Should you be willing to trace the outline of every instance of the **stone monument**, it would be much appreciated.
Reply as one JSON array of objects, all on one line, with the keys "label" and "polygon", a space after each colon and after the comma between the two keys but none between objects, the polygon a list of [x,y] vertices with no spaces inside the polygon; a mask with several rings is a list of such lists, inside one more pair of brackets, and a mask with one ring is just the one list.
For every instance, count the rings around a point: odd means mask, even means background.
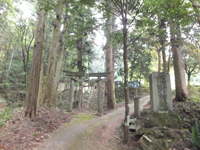
[{"label": "stone monument", "polygon": [[168,73],[160,72],[162,73],[154,72],[149,76],[150,84],[150,92],[151,110],[154,112],[158,112],[162,113],[171,112],[173,111],[172,99],[171,86],[170,79],[170,75]]}]

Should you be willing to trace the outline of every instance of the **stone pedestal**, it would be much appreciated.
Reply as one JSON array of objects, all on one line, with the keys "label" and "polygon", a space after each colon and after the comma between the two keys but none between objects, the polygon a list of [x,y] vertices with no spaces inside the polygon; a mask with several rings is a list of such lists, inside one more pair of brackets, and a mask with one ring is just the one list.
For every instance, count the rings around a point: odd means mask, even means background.
[{"label": "stone pedestal", "polygon": [[165,73],[162,73],[154,72],[149,76],[150,84],[150,94],[151,108],[153,112],[171,112],[173,111],[172,98],[171,87],[170,78],[169,74]]}]

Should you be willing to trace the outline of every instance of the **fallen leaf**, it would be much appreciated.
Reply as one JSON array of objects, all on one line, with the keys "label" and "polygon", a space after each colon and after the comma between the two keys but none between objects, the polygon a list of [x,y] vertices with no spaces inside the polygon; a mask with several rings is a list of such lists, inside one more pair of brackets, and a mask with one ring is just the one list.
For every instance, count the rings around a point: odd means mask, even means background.
[{"label": "fallen leaf", "polygon": [[0,149],[5,149],[6,150],[6,146],[1,146],[0,144]]}]

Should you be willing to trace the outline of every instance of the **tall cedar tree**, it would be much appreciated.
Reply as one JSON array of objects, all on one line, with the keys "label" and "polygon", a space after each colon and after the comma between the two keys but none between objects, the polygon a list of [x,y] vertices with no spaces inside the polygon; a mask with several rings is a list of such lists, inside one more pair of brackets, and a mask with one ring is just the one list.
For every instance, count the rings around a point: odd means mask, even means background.
[{"label": "tall cedar tree", "polygon": [[106,45],[106,72],[110,73],[109,74],[107,78],[107,107],[110,109],[114,109],[115,107],[115,92],[114,75],[114,58],[113,60],[114,54],[114,49],[112,43],[112,34],[114,26],[114,20],[115,20],[112,14],[110,13],[109,17],[107,18],[106,25],[106,36],[107,40]]},{"label": "tall cedar tree", "polygon": [[52,44],[51,42],[50,50],[48,66],[47,72],[47,76],[45,86],[43,99],[42,104],[48,107],[56,106],[57,104],[56,99],[52,99],[55,98],[54,93],[55,95],[54,89],[55,91],[54,84],[55,71],[56,63],[56,57],[59,37],[61,24],[61,17],[63,10],[63,0],[58,0],[58,7],[56,9],[56,18],[54,26],[53,35]]},{"label": "tall cedar tree", "polygon": [[42,53],[43,46],[44,32],[44,28],[45,16],[44,18],[45,11],[43,10],[41,10],[38,15],[38,19],[36,35],[33,52],[32,66],[31,69],[30,80],[26,97],[25,106],[25,113],[24,115],[30,118],[34,118],[36,115],[37,100],[39,87],[40,70]]}]

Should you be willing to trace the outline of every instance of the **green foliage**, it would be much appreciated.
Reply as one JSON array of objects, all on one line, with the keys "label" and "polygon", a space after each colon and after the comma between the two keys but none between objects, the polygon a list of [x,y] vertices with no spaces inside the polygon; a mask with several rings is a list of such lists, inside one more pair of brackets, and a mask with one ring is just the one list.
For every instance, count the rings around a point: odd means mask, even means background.
[{"label": "green foliage", "polygon": [[105,57],[105,53],[99,48],[97,48],[96,45],[93,49],[93,59],[91,59],[88,70],[90,72],[103,72],[106,70],[104,69],[105,63],[104,64]]},{"label": "green foliage", "polygon": [[200,52],[199,48],[198,43],[193,44],[189,43],[185,43],[183,47],[183,55],[185,66],[185,70],[188,76],[188,81],[190,80],[190,76],[193,75],[198,74],[200,71]]},{"label": "green foliage", "polygon": [[95,118],[96,117],[91,114],[88,114],[80,113],[76,115],[74,115],[74,117],[73,121],[72,121],[68,124],[71,125],[84,122],[87,121],[88,121]]},{"label": "green foliage", "polygon": [[5,111],[1,112],[0,113],[0,127],[4,125],[4,123],[10,119],[11,119],[11,114],[9,109],[5,109]]},{"label": "green foliage", "polygon": [[199,87],[193,86],[189,86],[188,89],[189,95],[191,98],[192,96],[194,100],[195,99],[199,97],[200,97]]},{"label": "green foliage", "polygon": [[[21,104],[25,96],[26,88],[28,81],[28,77],[31,65],[29,60],[33,59],[31,54],[32,52],[34,37],[35,29],[35,25],[36,20],[31,17],[28,19],[24,19],[23,12],[20,7],[24,1],[20,0],[16,1],[14,7],[12,4],[12,0],[4,0],[0,2],[0,20],[1,24],[0,33],[0,47],[1,52],[0,55],[1,59],[0,60],[0,92],[3,98],[5,98],[8,102],[10,104],[20,101]],[[16,13],[16,16],[13,20],[13,14],[11,13]],[[29,4],[34,5],[32,0]],[[34,9],[33,12],[34,15]]]},{"label": "green foliage", "polygon": [[67,89],[69,90],[60,91],[58,92],[57,103],[58,108],[60,108],[66,110],[67,110],[69,105],[68,106],[69,92],[71,90]]},{"label": "green foliage", "polygon": [[[12,62],[10,60],[5,63],[4,63],[0,61],[0,70],[1,70],[0,74],[1,78],[0,85],[0,90],[3,97],[7,100],[9,104],[17,102],[25,97],[26,87],[26,83],[24,78],[26,74],[23,70],[23,64],[21,60],[17,58],[19,58],[20,53],[15,53]],[[29,62],[28,69],[30,69],[30,64]],[[10,70],[6,69],[10,66]]]},{"label": "green foliage", "polygon": [[3,9],[5,10],[6,9],[12,12],[13,14],[13,5],[12,0],[1,0],[0,3],[0,10]]},{"label": "green foliage", "polygon": [[88,62],[90,62],[94,59],[95,59],[93,52],[94,46],[95,46],[93,41],[95,35],[94,30],[97,30],[98,28],[95,17],[92,16],[94,16],[91,8],[83,2],[84,3],[78,2],[76,3],[70,3],[68,8],[67,8],[65,13],[66,13],[68,17],[68,21],[67,28],[66,41],[65,41],[68,47],[67,51],[68,55],[64,58],[66,62],[65,65],[65,69],[67,70],[76,71],[78,70],[77,65],[78,67],[77,56],[77,51],[81,51],[83,57],[82,58],[82,67],[84,71],[89,70],[88,67]]},{"label": "green foliage", "polygon": [[56,4],[57,1],[53,0],[52,0],[39,0],[38,3],[37,7],[38,5],[38,10],[40,10],[44,9],[45,11],[49,11],[55,9],[56,7],[57,2]]},{"label": "green foliage", "polygon": [[130,68],[129,66],[130,72],[129,70],[130,76],[132,76],[135,80],[139,80],[144,79],[148,81],[148,77],[150,73],[150,67],[151,63],[150,63],[152,59],[150,51],[150,49],[148,49],[142,46],[143,44],[142,42],[141,46],[139,42],[137,45],[138,46],[133,47],[129,54],[130,54],[128,60],[129,58],[130,64]]},{"label": "green foliage", "polygon": [[190,136],[190,139],[192,143],[194,150],[199,150],[200,148],[200,121],[196,121],[195,123],[195,127],[192,128],[192,132]]},{"label": "green foliage", "polygon": [[194,97],[193,99],[195,102],[199,102],[199,98],[198,97]]}]

